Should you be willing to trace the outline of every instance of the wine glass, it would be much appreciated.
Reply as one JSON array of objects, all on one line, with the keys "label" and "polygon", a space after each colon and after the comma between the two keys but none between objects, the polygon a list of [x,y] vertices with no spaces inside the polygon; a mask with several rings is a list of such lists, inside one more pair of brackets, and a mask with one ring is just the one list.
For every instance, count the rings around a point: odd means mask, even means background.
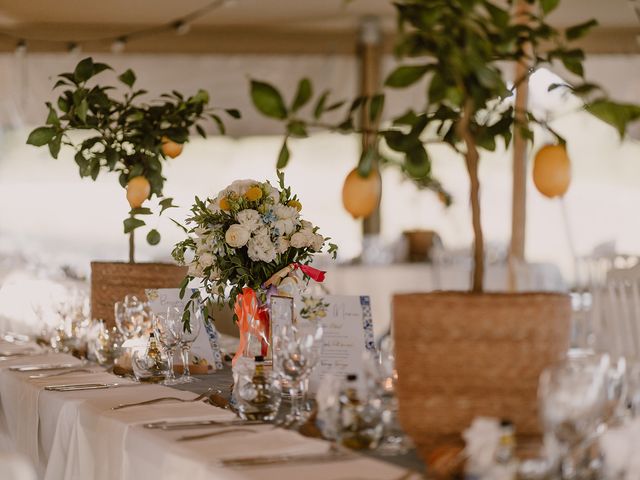
[{"label": "wine glass", "polygon": [[607,387],[610,362],[608,355],[594,355],[571,358],[560,364],[545,370],[541,376],[539,386],[540,409],[546,434],[545,438],[551,445],[555,458],[550,459],[558,470],[562,479],[589,478],[592,466],[590,449],[607,414]]},{"label": "wine glass", "polygon": [[167,358],[167,371],[166,378],[163,384],[168,385],[174,385],[180,382],[176,378],[174,372],[174,356],[180,343],[183,326],[181,321],[182,313],[180,309],[176,307],[168,307],[165,314],[156,314],[154,322],[154,333]]},{"label": "wine glass", "polygon": [[322,334],[322,327],[310,328],[299,328],[295,326],[283,326],[276,331],[273,340],[274,349],[273,353],[274,359],[274,365],[278,373],[288,386],[291,399],[291,409],[285,420],[287,425],[296,426],[305,422],[308,414],[301,409],[301,395],[306,389],[305,381],[307,380],[319,358],[319,345]]},{"label": "wine glass", "polygon": [[144,323],[147,320],[148,314],[144,307],[143,301],[142,303],[134,295],[127,295],[123,301],[114,303],[114,314],[116,325],[125,338],[130,339],[139,336],[142,331]]},{"label": "wine glass", "polygon": [[180,349],[183,366],[183,375],[177,380],[181,383],[187,383],[199,381],[198,379],[191,376],[189,364],[189,353],[193,343],[200,333],[204,321],[202,309],[195,307],[191,308],[190,323],[190,329],[183,329],[181,334],[180,345]]}]

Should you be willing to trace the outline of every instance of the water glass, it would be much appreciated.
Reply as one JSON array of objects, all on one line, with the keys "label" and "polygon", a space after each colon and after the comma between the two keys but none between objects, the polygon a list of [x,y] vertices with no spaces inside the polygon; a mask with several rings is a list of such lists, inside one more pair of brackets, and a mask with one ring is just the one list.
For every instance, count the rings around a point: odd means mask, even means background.
[{"label": "water glass", "polygon": [[168,307],[166,313],[162,314],[156,314],[154,321],[154,330],[155,336],[163,351],[167,358],[167,367],[166,378],[163,384],[168,385],[174,385],[180,382],[176,378],[174,372],[174,358],[176,351],[180,344],[183,329],[182,320],[182,311],[176,307]]},{"label": "water glass", "polygon": [[199,380],[191,376],[189,366],[189,356],[192,345],[200,333],[203,327],[204,317],[202,309],[195,307],[191,310],[190,323],[190,329],[188,330],[182,329],[180,336],[180,350],[183,367],[183,371],[182,376],[177,380],[181,383],[197,382]]}]

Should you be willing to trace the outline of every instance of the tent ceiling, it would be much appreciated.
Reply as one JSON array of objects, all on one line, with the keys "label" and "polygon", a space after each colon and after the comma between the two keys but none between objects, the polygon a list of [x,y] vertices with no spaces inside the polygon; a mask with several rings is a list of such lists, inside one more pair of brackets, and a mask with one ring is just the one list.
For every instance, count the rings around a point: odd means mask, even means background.
[{"label": "tent ceiling", "polygon": [[[270,50],[291,52],[348,51],[353,49],[354,36],[362,17],[371,15],[380,18],[384,30],[389,34],[393,33],[395,12],[389,0],[232,0],[227,5],[210,12],[196,22],[190,34],[179,38],[172,34],[159,35],[150,41],[143,39],[130,42],[129,51],[241,52],[245,51],[261,53]],[[32,0],[26,1],[0,0],[0,29],[13,35],[50,40],[69,40],[89,42],[93,39],[124,34],[142,28],[161,25],[209,4],[211,0],[108,0]],[[592,18],[598,18],[601,38],[596,43],[601,45],[603,38],[614,37],[609,43],[627,51],[638,46],[634,37],[640,32],[640,22],[634,11],[634,0],[565,0],[551,18],[551,22],[559,26],[571,25]],[[64,43],[31,42],[35,50],[56,50],[65,48]],[[0,40],[0,50],[13,48],[15,39]],[[88,50],[101,50],[109,46],[87,43]]]}]

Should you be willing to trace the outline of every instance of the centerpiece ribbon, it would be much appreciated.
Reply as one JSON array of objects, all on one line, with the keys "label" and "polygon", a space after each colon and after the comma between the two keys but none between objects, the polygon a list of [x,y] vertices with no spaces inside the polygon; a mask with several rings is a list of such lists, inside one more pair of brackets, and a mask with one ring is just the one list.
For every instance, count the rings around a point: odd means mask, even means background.
[{"label": "centerpiece ribbon", "polygon": [[267,288],[272,285],[277,286],[283,278],[293,271],[297,269],[310,278],[317,282],[324,282],[326,272],[307,265],[296,262],[294,262],[272,275],[263,285]]},{"label": "centerpiece ribbon", "polygon": [[238,294],[234,306],[234,312],[238,318],[238,322],[240,341],[232,362],[235,366],[237,359],[244,355],[249,343],[249,335],[261,340],[261,354],[266,357],[269,345],[268,341],[269,321],[268,309],[263,305],[261,305],[254,290],[248,287],[244,287],[242,294]]}]

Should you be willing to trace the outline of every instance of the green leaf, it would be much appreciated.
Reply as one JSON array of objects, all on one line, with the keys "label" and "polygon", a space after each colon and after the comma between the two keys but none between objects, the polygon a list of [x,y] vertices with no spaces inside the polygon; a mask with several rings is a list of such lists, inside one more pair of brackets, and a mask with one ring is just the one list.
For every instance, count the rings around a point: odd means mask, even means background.
[{"label": "green leaf", "polygon": [[413,84],[419,80],[430,70],[434,68],[434,66],[430,64],[424,65],[401,66],[397,68],[389,75],[385,81],[385,85],[394,88],[403,88]]},{"label": "green leaf", "polygon": [[545,16],[558,7],[560,0],[540,0],[540,5]]},{"label": "green leaf", "polygon": [[406,152],[405,168],[408,174],[415,179],[427,177],[431,171],[431,166],[429,157],[423,145],[421,144],[416,144],[413,148]]},{"label": "green leaf", "polygon": [[189,99],[190,104],[191,103],[198,103],[207,104],[209,101],[209,96],[208,92],[202,89],[200,89],[194,96]]},{"label": "green leaf", "polygon": [[150,208],[144,207],[138,207],[140,208],[135,208],[130,210],[130,215],[150,215],[153,213]]},{"label": "green leaf", "polygon": [[128,69],[117,78],[121,81],[121,82],[130,87],[132,87],[134,84],[136,80],[136,76],[134,72],[130,69]]},{"label": "green leaf", "polygon": [[69,105],[67,101],[67,100],[63,97],[62,96],[58,98],[57,103],[58,107],[62,112],[67,113],[69,109]]},{"label": "green leaf", "polygon": [[291,107],[291,111],[295,112],[305,105],[308,102],[312,95],[312,86],[310,81],[308,78],[304,78],[299,81],[296,93]]},{"label": "green leaf", "polygon": [[48,146],[51,156],[55,159],[57,159],[61,146],[62,134],[58,134],[49,142]]},{"label": "green leaf", "polygon": [[92,76],[94,76],[106,70],[114,70],[110,66],[104,63],[94,63],[93,65],[93,69]]},{"label": "green leaf", "polygon": [[159,202],[160,206],[161,206],[160,215],[166,210],[170,208],[174,208],[177,206],[172,203],[173,202],[173,198],[165,198]]},{"label": "green leaf", "polygon": [[581,60],[571,56],[566,56],[562,58],[562,62],[565,68],[569,71],[575,74],[580,76],[584,76],[584,71]]},{"label": "green leaf", "polygon": [[627,124],[640,119],[640,106],[629,104],[618,103],[605,99],[600,99],[586,105],[586,110],[601,120],[611,125],[617,129],[620,137],[624,136],[626,130]]},{"label": "green leaf", "polygon": [[32,131],[29,135],[27,140],[27,144],[38,146],[42,146],[49,143],[53,139],[56,134],[56,129],[52,127],[39,127]]},{"label": "green leaf", "polygon": [[294,137],[298,137],[303,138],[308,136],[305,123],[301,121],[297,120],[292,120],[287,125],[287,134]]},{"label": "green leaf", "polygon": [[375,124],[378,120],[383,109],[385,98],[384,94],[376,94],[371,98],[369,108],[369,119],[371,123]]},{"label": "green leaf", "polygon": [[329,90],[325,90],[321,95],[316,102],[313,115],[316,120],[318,120],[324,112],[326,102],[330,92]]},{"label": "green leaf", "polygon": [[571,88],[568,84],[564,83],[551,83],[546,91],[550,92],[558,88]]},{"label": "green leaf", "polygon": [[120,156],[118,152],[112,148],[106,148],[105,151],[105,157],[107,162],[107,166],[112,170],[114,169],[117,163],[120,158]]},{"label": "green leaf", "polygon": [[225,109],[225,112],[230,116],[235,119],[240,119],[241,117],[241,112],[237,109]]},{"label": "green leaf", "polygon": [[206,133],[204,130],[200,125],[197,125],[195,126],[196,130],[201,137],[206,139]]},{"label": "green leaf", "polygon": [[277,162],[277,169],[279,170],[285,168],[287,165],[290,157],[290,153],[287,144],[287,140],[285,137],[285,141],[284,141],[280,151],[279,154]]},{"label": "green leaf", "polygon": [[594,19],[589,20],[589,21],[567,28],[565,32],[565,36],[567,40],[572,41],[581,38],[587,34],[590,29],[598,25],[598,22]]},{"label": "green leaf", "polygon": [[46,104],[49,110],[47,118],[45,123],[48,125],[52,125],[56,126],[60,125],[60,122],[57,114],[48,101]]},{"label": "green leaf", "polygon": [[87,57],[79,62],[76,67],[74,71],[73,76],[76,82],[80,83],[85,81],[92,77],[94,65],[91,57]]},{"label": "green leaf", "polygon": [[86,123],[86,119],[88,110],[88,103],[86,99],[82,99],[75,111],[77,116],[84,123]]},{"label": "green leaf", "polygon": [[225,136],[226,131],[225,126],[222,120],[218,115],[214,114],[209,114],[210,118],[212,118],[216,124],[220,134]]},{"label": "green leaf", "polygon": [[136,218],[131,217],[126,219],[125,219],[123,223],[124,225],[124,233],[126,234],[131,232],[137,228],[138,228],[145,225],[145,222],[141,220]]},{"label": "green leaf", "polygon": [[252,80],[251,83],[251,96],[254,106],[263,114],[269,117],[279,119],[283,119],[287,117],[287,110],[281,95],[278,90],[268,83]]},{"label": "green leaf", "polygon": [[151,245],[156,245],[160,242],[161,238],[161,237],[160,233],[155,229],[151,229],[148,233],[146,237],[147,242]]}]

